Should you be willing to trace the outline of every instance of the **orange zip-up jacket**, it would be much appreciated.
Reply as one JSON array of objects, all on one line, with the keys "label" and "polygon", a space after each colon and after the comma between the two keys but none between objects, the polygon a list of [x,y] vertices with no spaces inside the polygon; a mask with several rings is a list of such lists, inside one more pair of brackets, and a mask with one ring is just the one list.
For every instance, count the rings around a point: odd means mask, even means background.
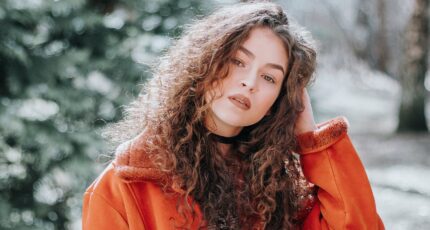
[{"label": "orange zip-up jacket", "polygon": [[[300,161],[305,177],[318,188],[317,198],[303,222],[302,229],[352,229],[356,230],[373,229],[384,229],[384,225],[377,213],[374,199],[368,179],[363,166],[347,134],[348,123],[344,117],[339,117],[318,125],[318,130],[301,134],[297,138],[300,149]],[[84,194],[82,220],[83,230],[97,229],[96,230],[120,229],[143,230],[165,230],[176,229],[175,224],[181,223],[181,217],[176,210],[177,195],[164,193],[159,182],[168,180],[165,174],[153,167],[145,154],[143,146],[145,142],[143,135],[121,146],[117,150],[116,158],[90,186]],[[197,219],[204,220],[201,211],[196,203]],[[191,229],[197,229],[198,221],[194,221]]]}]

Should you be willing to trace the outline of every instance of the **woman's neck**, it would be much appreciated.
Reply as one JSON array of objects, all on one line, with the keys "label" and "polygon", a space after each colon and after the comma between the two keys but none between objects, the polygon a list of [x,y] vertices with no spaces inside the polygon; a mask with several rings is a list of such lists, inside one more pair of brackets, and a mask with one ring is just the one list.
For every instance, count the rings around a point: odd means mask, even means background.
[{"label": "woman's neck", "polygon": [[230,152],[232,144],[231,146],[231,144],[217,143],[217,145],[222,156],[224,157],[228,156],[229,152]]},{"label": "woman's neck", "polygon": [[206,116],[204,123],[205,127],[211,132],[219,136],[226,137],[226,138],[231,137],[237,136],[241,131],[242,127],[233,126],[228,124],[224,122],[216,116],[211,112],[210,111],[211,115]]},{"label": "woman's neck", "polygon": [[229,137],[222,136],[215,133],[209,130],[207,130],[211,133],[209,135],[211,140],[216,143],[216,145],[219,150],[223,156],[227,156],[228,152],[231,150],[231,146],[236,142],[238,141],[238,135],[233,136]]}]

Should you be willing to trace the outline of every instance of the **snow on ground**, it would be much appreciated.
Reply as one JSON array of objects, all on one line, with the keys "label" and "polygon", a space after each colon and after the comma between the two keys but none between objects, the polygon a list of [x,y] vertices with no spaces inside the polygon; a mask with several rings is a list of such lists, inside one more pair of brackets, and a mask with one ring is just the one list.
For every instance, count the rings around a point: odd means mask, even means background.
[{"label": "snow on ground", "polygon": [[374,193],[378,211],[386,226],[386,229],[427,229],[430,219],[430,134],[397,134],[393,135],[381,134],[364,134],[353,134],[352,138],[357,150],[361,157],[366,168]]},{"label": "snow on ground", "polygon": [[423,229],[428,228],[430,221],[430,183],[428,183],[430,174],[430,168],[417,165],[396,165],[391,167],[375,169],[369,169],[368,172],[375,193],[375,197],[381,217],[385,220],[387,229],[396,229],[400,230],[407,229]]},{"label": "snow on ground", "polygon": [[373,186],[373,189],[379,214],[383,221],[386,229],[395,230],[420,230],[428,229],[430,222],[430,201],[429,199],[416,194],[411,194],[396,190],[378,187]]}]

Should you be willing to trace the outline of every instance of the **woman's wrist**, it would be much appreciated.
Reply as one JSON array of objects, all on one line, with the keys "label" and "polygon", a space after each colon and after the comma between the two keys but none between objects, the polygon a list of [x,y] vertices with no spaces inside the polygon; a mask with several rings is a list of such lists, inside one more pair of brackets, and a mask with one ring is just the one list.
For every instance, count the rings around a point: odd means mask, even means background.
[{"label": "woman's wrist", "polygon": [[304,88],[302,94],[302,99],[304,107],[303,111],[301,111],[297,118],[295,126],[295,134],[298,135],[308,132],[314,131],[318,129],[314,119],[310,98],[307,92],[306,88]]},{"label": "woman's wrist", "polygon": [[317,127],[315,122],[311,122],[307,124],[302,126],[301,127],[296,129],[296,135],[298,135],[309,132],[312,132],[318,129],[318,127]]}]

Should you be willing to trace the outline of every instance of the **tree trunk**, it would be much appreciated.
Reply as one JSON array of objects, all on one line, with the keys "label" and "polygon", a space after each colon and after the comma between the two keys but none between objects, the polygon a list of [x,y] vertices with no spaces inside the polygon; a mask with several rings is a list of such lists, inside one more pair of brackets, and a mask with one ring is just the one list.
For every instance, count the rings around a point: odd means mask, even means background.
[{"label": "tree trunk", "polygon": [[376,68],[381,71],[385,73],[388,73],[387,63],[390,56],[390,51],[388,47],[387,31],[386,22],[386,5],[385,0],[378,0],[377,3],[377,9],[379,18],[378,23],[378,31],[376,32],[377,40],[376,45],[377,43],[376,52],[377,52],[376,57]]},{"label": "tree trunk", "polygon": [[[367,62],[371,68],[382,72],[391,75],[391,73],[388,67],[391,59],[391,53],[388,47],[389,38],[388,40],[387,17],[387,7],[386,0],[361,0],[356,2],[357,15],[355,21],[355,28],[358,27],[358,31],[342,28],[341,29],[345,31],[344,34],[355,56]],[[368,9],[376,7],[376,12],[372,12]],[[364,32],[365,38],[360,38]]]},{"label": "tree trunk", "polygon": [[400,76],[400,80],[402,88],[401,104],[400,106],[398,132],[411,131],[429,131],[426,125],[425,110],[425,103],[426,91],[424,85],[424,81],[427,68],[428,47],[427,47],[429,36],[429,14],[429,0],[415,0],[415,7],[411,18],[407,26],[405,36],[405,46],[403,63],[401,65]]}]

